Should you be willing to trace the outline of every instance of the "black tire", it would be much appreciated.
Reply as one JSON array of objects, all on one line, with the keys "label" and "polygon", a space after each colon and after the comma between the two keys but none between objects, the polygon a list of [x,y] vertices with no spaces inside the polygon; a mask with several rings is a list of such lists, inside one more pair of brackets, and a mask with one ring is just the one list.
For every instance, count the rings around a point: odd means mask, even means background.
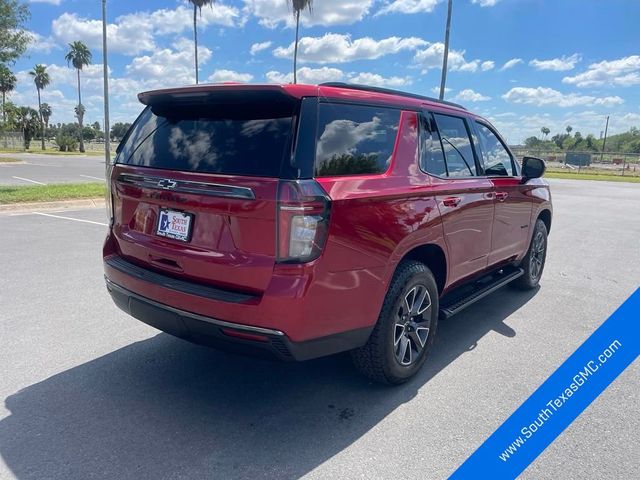
[{"label": "black tire", "polygon": [[533,289],[537,287],[541,278],[544,268],[547,250],[547,238],[548,232],[545,224],[541,219],[537,219],[529,248],[526,255],[519,266],[524,269],[524,274],[511,284],[518,289],[527,290]]},{"label": "black tire", "polygon": [[[389,384],[400,384],[408,380],[418,372],[424,363],[432,347],[437,329],[439,304],[437,284],[430,270],[422,263],[415,261],[402,261],[397,268],[390,285],[375,327],[367,343],[362,347],[351,352],[355,366],[366,376],[378,382]],[[429,308],[425,307],[429,299]]]}]

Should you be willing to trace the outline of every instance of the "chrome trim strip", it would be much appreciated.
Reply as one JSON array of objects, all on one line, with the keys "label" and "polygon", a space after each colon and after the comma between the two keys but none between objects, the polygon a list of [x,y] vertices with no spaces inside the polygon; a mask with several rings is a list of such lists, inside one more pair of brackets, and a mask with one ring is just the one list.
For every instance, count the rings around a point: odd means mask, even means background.
[{"label": "chrome trim strip", "polygon": [[281,211],[282,210],[289,211],[307,211],[315,209],[313,208],[315,207],[295,206],[280,206]]},{"label": "chrome trim strip", "polygon": [[255,200],[255,195],[252,188],[214,183],[183,180],[176,180],[164,177],[133,174],[119,174],[117,181],[124,184],[136,186],[180,193],[189,193],[212,196],[233,198]]},{"label": "chrome trim strip", "polygon": [[180,309],[163,304],[139,295],[111,281],[105,275],[105,280],[108,289],[114,289],[119,291],[124,294],[150,304],[156,307],[170,311],[179,315],[216,325],[222,327],[248,331],[262,334],[278,336],[286,336],[282,331],[277,330],[234,323],[220,320],[185,311]]}]

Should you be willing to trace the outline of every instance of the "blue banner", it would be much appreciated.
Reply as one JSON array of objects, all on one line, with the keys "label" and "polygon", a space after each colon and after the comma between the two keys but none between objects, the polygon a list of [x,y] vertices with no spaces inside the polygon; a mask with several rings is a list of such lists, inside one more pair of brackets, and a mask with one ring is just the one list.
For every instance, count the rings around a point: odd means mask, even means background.
[{"label": "blue banner", "polygon": [[452,475],[450,479],[515,479],[569,424],[607,388],[618,375],[640,355],[640,289],[638,289],[491,435]]}]

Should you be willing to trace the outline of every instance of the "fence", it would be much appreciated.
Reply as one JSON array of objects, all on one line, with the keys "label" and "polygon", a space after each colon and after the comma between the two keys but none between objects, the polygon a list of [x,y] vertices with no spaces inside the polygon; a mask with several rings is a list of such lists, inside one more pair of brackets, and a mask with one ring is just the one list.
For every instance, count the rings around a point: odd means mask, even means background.
[{"label": "fence", "polygon": [[24,149],[24,138],[22,132],[0,132],[0,147],[6,149]]},{"label": "fence", "polygon": [[602,152],[567,151],[549,151],[516,147],[510,148],[519,159],[525,156],[531,156],[544,159],[547,163],[548,168],[553,169],[562,169],[616,175],[640,175],[640,153]]}]

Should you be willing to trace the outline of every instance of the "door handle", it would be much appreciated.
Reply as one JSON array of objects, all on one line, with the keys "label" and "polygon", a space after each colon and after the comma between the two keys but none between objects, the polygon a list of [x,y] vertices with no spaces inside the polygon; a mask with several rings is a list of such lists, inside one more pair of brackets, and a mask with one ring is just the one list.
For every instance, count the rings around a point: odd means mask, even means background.
[{"label": "door handle", "polygon": [[461,203],[462,199],[463,198],[457,197],[448,197],[443,200],[443,205],[449,207],[456,207]]},{"label": "door handle", "polygon": [[500,201],[504,201],[508,196],[508,192],[496,192],[496,199]]}]

